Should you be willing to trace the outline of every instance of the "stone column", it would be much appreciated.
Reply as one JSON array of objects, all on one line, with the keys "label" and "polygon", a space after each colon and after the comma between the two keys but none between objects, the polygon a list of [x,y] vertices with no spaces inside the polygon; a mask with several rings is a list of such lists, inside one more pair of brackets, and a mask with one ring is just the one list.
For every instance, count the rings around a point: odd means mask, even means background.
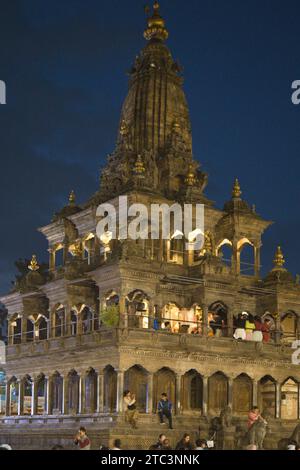
[{"label": "stone column", "polygon": [[203,317],[202,321],[202,325],[203,337],[207,337],[208,333],[208,307],[206,304],[202,304]]},{"label": "stone column", "polygon": [[181,391],[182,379],[182,375],[183,374],[179,373],[177,374],[176,375],[176,388],[175,401],[176,403],[175,410],[174,410],[177,415],[181,414]]},{"label": "stone column", "polygon": [[6,397],[5,412],[6,416],[10,416],[11,412],[11,400],[10,385],[10,381],[6,382]]},{"label": "stone column", "polygon": [[99,372],[97,376],[97,413],[103,413],[104,411],[104,376],[103,372]]},{"label": "stone column", "polygon": [[55,269],[55,252],[54,248],[50,248],[48,249],[49,255],[49,269],[50,271],[54,271]]},{"label": "stone column", "polygon": [[62,396],[62,414],[64,415],[68,414],[68,401],[69,383],[69,379],[67,375],[61,375],[62,379],[63,379]]},{"label": "stone column", "polygon": [[79,403],[78,410],[79,414],[83,414],[85,411],[85,377],[84,373],[81,373],[79,379]]},{"label": "stone column", "polygon": [[124,296],[121,296],[119,300],[119,312],[120,310],[119,326],[122,328],[128,328],[128,315],[126,307],[126,300]]},{"label": "stone column", "polygon": [[69,308],[66,308],[65,311],[65,320],[64,331],[64,335],[69,336],[71,336],[71,310],[72,308],[69,304]]},{"label": "stone column", "polygon": [[22,416],[24,413],[24,383],[23,379],[19,379],[18,382],[18,416]]},{"label": "stone column", "polygon": [[33,378],[32,379],[32,384],[31,403],[31,414],[32,416],[37,414],[37,391],[38,385],[37,378],[35,377]]},{"label": "stone column", "polygon": [[256,379],[253,379],[252,384],[252,403],[253,407],[259,406],[258,405],[258,383]]},{"label": "stone column", "polygon": [[229,377],[228,380],[228,406],[231,407],[232,410],[233,406],[233,378]]},{"label": "stone column", "polygon": [[206,417],[208,413],[208,376],[203,376],[202,381],[203,379],[203,395],[202,412],[202,416]]},{"label": "stone column", "polygon": [[45,404],[45,414],[47,415],[51,415],[52,411],[52,405],[51,386],[51,380],[50,376],[46,376],[45,379],[46,383],[46,387]]},{"label": "stone column", "polygon": [[12,323],[10,319],[8,322],[8,343],[9,345],[13,345],[14,343],[14,326],[13,328]]},{"label": "stone column", "polygon": [[148,385],[147,404],[147,410],[146,410],[148,414],[152,414],[153,412],[153,379],[154,377],[152,373],[149,373],[148,378]]},{"label": "stone column", "polygon": [[23,313],[21,320],[21,342],[24,343],[26,342],[27,326],[27,319]]},{"label": "stone column", "polygon": [[255,276],[258,277],[259,277],[260,273],[260,269],[261,261],[260,256],[261,246],[259,245],[255,245],[254,247],[255,265]]},{"label": "stone column", "polygon": [[281,411],[281,388],[280,383],[276,382],[275,388],[276,390],[276,394],[275,411],[275,415],[276,419],[280,419]]},{"label": "stone column", "polygon": [[117,411],[118,413],[122,413],[123,411],[123,402],[124,382],[124,371],[122,370],[117,370]]}]

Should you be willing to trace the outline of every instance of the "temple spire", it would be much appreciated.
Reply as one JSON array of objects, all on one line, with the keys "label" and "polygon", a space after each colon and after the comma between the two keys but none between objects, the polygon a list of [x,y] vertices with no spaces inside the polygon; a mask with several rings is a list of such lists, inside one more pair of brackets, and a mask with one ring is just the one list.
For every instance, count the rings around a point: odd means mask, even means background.
[{"label": "temple spire", "polygon": [[285,269],[283,267],[285,263],[284,254],[283,256],[282,250],[280,246],[278,246],[275,256],[274,261],[273,259],[274,266],[273,271],[276,270],[281,270]]},{"label": "temple spire", "polygon": [[156,0],[153,6],[153,15],[148,17],[148,28],[144,31],[144,35],[145,39],[149,41],[153,39],[157,39],[161,41],[168,39],[169,34],[165,26],[165,20],[161,17],[160,12],[160,5]]},{"label": "temple spire", "polygon": [[74,190],[72,190],[69,196],[69,205],[75,205],[76,200],[76,196]]},{"label": "temple spire", "polygon": [[235,181],[232,193],[232,197],[235,199],[240,199],[242,193],[240,185],[238,178],[236,178]]},{"label": "temple spire", "polygon": [[28,265],[28,269],[33,272],[35,272],[39,270],[40,266],[38,264],[36,255],[32,255],[32,258],[30,264]]}]

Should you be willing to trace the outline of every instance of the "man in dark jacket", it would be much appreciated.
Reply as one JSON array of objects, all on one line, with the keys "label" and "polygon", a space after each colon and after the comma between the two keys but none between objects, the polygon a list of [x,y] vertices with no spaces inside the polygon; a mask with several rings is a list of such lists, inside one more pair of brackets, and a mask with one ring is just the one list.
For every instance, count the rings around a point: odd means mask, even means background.
[{"label": "man in dark jacket", "polygon": [[166,393],[162,393],[161,398],[161,399],[158,404],[158,412],[160,420],[160,424],[164,425],[164,417],[168,418],[169,424],[169,428],[173,430],[172,421],[172,403],[169,401]]}]

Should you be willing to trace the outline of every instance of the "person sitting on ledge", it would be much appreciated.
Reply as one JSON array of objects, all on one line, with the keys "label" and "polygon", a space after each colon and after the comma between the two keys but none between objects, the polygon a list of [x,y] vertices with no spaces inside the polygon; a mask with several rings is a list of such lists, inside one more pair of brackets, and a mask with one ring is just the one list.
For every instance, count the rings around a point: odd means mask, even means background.
[{"label": "person sitting on ledge", "polygon": [[173,430],[172,421],[172,403],[169,401],[166,393],[162,393],[161,398],[161,399],[158,404],[158,412],[160,420],[161,425],[165,424],[164,421],[164,416],[168,419],[169,423],[169,428]]}]

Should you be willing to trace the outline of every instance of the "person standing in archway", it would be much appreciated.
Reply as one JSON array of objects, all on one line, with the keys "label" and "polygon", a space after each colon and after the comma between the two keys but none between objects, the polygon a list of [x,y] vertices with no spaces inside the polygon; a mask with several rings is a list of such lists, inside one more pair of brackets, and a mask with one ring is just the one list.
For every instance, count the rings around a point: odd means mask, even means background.
[{"label": "person standing in archway", "polygon": [[136,398],[134,394],[133,394],[128,390],[127,389],[124,393],[124,399],[123,397],[125,408],[125,418],[127,422],[131,425],[133,429],[137,429],[137,423],[136,425],[137,419],[137,413]]}]

